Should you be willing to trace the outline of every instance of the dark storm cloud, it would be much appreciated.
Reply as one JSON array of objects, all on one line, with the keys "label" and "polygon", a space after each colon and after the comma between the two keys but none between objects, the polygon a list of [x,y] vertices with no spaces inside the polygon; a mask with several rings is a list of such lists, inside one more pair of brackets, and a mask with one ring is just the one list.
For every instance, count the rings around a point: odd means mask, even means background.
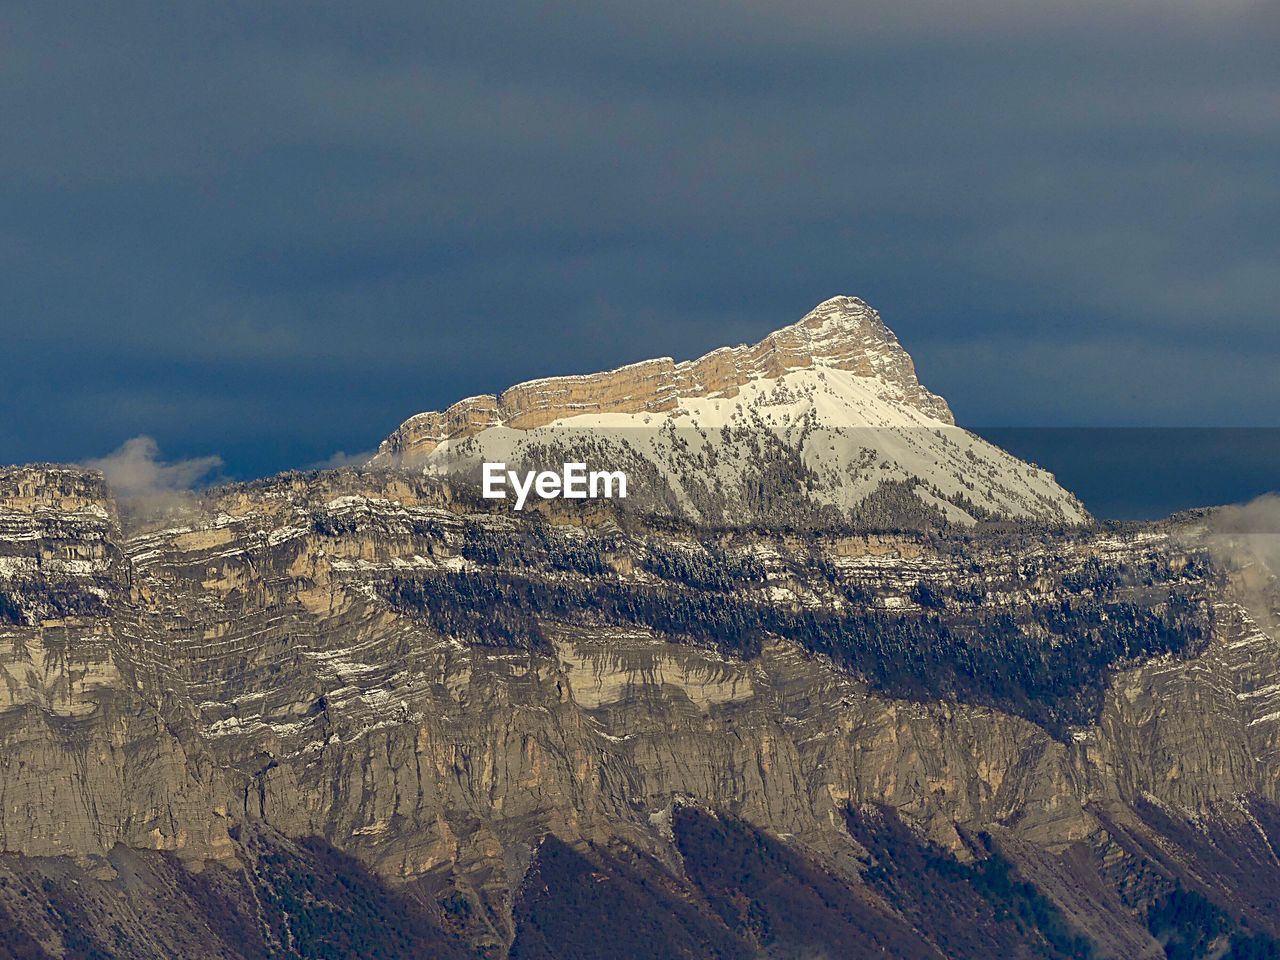
[{"label": "dark storm cloud", "polygon": [[6,144],[0,159],[4,411],[0,460],[84,458],[146,433],[179,458],[217,451],[240,476],[319,461],[338,449],[366,449],[408,414],[529,376],[598,368],[657,354],[693,355],[716,345],[754,339],[838,291],[875,302],[915,356],[924,377],[971,423],[1275,423],[1280,391],[1271,374],[1280,359],[1280,73],[1275,5],[1223,2],[902,4],[657,2],[544,5],[367,3],[33,5],[9,16],[0,52]]}]

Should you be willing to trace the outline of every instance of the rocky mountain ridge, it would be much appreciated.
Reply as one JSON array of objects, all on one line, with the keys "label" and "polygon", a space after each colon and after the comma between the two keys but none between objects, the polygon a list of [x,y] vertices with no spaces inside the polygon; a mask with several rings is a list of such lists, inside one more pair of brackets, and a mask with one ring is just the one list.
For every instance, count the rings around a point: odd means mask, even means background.
[{"label": "rocky mountain ridge", "polygon": [[516,384],[498,395],[482,395],[463,399],[442,412],[425,412],[410,418],[380,445],[371,466],[415,465],[443,442],[465,438],[491,427],[529,429],[574,416],[611,413],[660,413],[675,410],[681,398],[734,397],[742,385],[758,379],[776,379],[792,369],[822,367],[844,370],[892,384],[908,402],[940,422],[955,425],[946,402],[923,387],[915,376],[914,364],[877,312],[856,297],[839,296],[822,302],[797,323],[772,333],[755,345],[719,348],[697,359],[679,363],[666,356],[594,374],[544,378]]},{"label": "rocky mountain ridge", "polygon": [[[1225,917],[1214,943],[1273,930],[1274,805],[1280,802],[1280,650],[1271,628],[1185,527],[951,534],[710,530],[602,507],[587,511],[550,506],[529,517],[483,508],[445,480],[392,471],[299,474],[212,490],[184,520],[126,532],[99,478],[62,467],[0,471],[1,849],[0,877],[39,890],[44,913],[0,883],[0,904],[49,956],[74,956],[80,929],[105,956],[180,956],[182,931],[134,919],[158,941],[112,940],[106,914],[142,916],[127,889],[161,890],[204,928],[220,931],[215,911],[261,911],[261,956],[303,956],[315,909],[339,911],[341,891],[389,882],[446,950],[528,957],[564,898],[663,889],[688,931],[758,956],[793,948],[776,891],[750,886],[763,865],[731,878],[706,853],[744,843],[790,877],[780,887],[817,890],[806,911],[838,895],[865,912],[843,918],[894,956],[982,956],[937,916],[923,914],[922,875],[984,912],[1010,889],[985,879],[998,862],[1032,885],[1022,908],[1039,918],[1015,938],[1025,956],[1069,956],[1078,937],[1100,956],[1160,956],[1150,920],[1190,889]],[[294,862],[337,881],[328,894],[293,889]],[[218,933],[220,956],[255,956],[245,940]],[[772,921],[734,918],[742,896]]]}]

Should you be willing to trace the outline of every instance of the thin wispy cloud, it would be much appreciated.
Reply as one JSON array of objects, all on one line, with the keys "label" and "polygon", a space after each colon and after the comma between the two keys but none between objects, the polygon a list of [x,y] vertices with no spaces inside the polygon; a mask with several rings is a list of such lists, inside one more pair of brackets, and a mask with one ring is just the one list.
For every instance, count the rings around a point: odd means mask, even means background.
[{"label": "thin wispy cloud", "polygon": [[330,470],[364,466],[375,453],[377,449],[372,449],[367,451],[350,453],[340,450],[323,459],[307,465],[309,469]]},{"label": "thin wispy cloud", "polygon": [[1210,541],[1220,556],[1238,566],[1260,565],[1275,576],[1280,576],[1280,494],[1273,493],[1259,497],[1245,504],[1221,507],[1212,512],[1209,525]]}]

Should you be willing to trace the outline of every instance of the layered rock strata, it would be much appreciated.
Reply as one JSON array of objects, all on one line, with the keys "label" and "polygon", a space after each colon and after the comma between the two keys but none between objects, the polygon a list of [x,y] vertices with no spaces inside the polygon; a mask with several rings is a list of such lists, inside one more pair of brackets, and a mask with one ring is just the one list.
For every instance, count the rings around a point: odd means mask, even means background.
[{"label": "layered rock strata", "polygon": [[[394,883],[426,883],[467,914],[471,941],[499,953],[513,941],[519,888],[543,838],[637,850],[678,875],[683,868],[669,830],[673,810],[687,805],[750,823],[854,883],[869,861],[845,824],[846,811],[882,806],[958,857],[972,856],[966,836],[991,833],[1075,924],[1112,956],[1158,956],[1136,900],[1081,900],[1072,893],[1085,865],[1097,884],[1106,865],[1172,859],[1160,876],[1217,884],[1215,895],[1265,928],[1266,911],[1212,872],[1194,837],[1222,846],[1217,829],[1267,845],[1256,804],[1279,801],[1280,648],[1268,625],[1179,528],[1084,531],[1034,543],[905,535],[741,533],[716,536],[606,512],[519,517],[461,507],[446,483],[387,472],[295,475],[215,491],[183,523],[125,534],[97,477],[49,467],[0,473],[0,652],[6,680],[0,703],[0,850],[32,857],[66,856],[109,877],[116,849],[169,851],[191,863],[237,864],[237,834],[251,825],[290,838],[323,837]],[[1041,679],[1035,662],[1007,659],[1008,671],[943,690],[876,673],[875,664],[903,654],[892,631],[935,624],[960,638],[979,609],[1007,618],[1028,639],[1043,629],[1043,650],[1096,650],[1120,637],[1093,705]],[[731,644],[692,625],[755,610],[784,625],[834,613],[877,626],[865,638],[884,658],[857,660],[815,649],[803,636],[748,632]],[[1168,630],[1203,624],[1205,636],[1156,648],[1114,628],[1116,616],[1147,622]],[[1161,816],[1192,825],[1171,839]],[[977,638],[955,656],[985,656]]]}]

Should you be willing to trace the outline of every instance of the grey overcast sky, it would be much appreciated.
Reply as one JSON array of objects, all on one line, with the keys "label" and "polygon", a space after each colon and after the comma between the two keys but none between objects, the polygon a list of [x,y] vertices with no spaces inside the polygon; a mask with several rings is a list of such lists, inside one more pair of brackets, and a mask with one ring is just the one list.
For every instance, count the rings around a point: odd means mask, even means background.
[{"label": "grey overcast sky", "polygon": [[915,358],[923,379],[970,425],[1280,425],[1280,3],[1245,0],[980,0],[602,1],[589,4],[351,1],[6,4],[0,19],[0,270],[0,462],[94,458],[143,433],[172,457],[221,454],[231,476],[250,477],[372,446],[406,416],[528,377],[598,369],[655,355],[693,356],[717,345],[754,340],[834,293],[854,293],[876,305]]}]

